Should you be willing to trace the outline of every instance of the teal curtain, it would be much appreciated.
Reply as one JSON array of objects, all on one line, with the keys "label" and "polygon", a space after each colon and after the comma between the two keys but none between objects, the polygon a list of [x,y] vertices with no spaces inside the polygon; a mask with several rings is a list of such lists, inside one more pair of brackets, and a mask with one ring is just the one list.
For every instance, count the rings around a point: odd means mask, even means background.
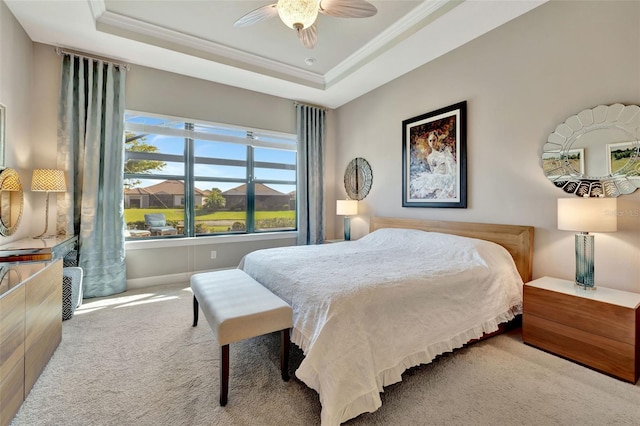
[{"label": "teal curtain", "polygon": [[298,245],[319,244],[324,241],[324,184],[323,180],[324,170],[324,146],[326,111],[320,108],[296,103],[298,148],[298,187],[296,196],[298,205]]},{"label": "teal curtain", "polygon": [[67,171],[68,192],[58,199],[58,211],[57,232],[63,234],[74,234],[79,236],[79,266],[84,269],[83,294],[86,298],[116,294],[126,290],[126,277],[124,243],[123,171],[124,165],[123,125],[124,119],[126,69],[120,65],[75,55],[63,54],[58,127],[58,167]]}]

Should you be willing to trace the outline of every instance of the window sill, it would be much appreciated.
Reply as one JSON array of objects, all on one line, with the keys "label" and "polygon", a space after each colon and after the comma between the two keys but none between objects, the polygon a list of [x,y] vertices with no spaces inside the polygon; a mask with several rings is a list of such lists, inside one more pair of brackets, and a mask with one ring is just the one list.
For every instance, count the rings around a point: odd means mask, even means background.
[{"label": "window sill", "polygon": [[297,231],[285,231],[281,232],[270,232],[249,234],[233,235],[223,235],[200,237],[169,238],[165,239],[159,239],[136,241],[125,241],[125,250],[136,250],[190,246],[202,245],[223,244],[257,241],[288,239],[297,238]]}]

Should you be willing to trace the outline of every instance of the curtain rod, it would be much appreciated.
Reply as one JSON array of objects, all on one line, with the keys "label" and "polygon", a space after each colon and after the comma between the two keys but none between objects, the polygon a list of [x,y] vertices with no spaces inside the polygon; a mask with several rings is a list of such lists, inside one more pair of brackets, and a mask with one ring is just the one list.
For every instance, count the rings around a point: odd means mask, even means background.
[{"label": "curtain rod", "polygon": [[320,109],[326,112],[327,110],[328,112],[329,108],[319,105],[318,105],[307,103],[296,101],[294,101],[294,105],[298,105],[312,107]]},{"label": "curtain rod", "polygon": [[130,65],[126,63],[117,62],[109,59],[92,56],[82,53],[75,52],[66,50],[56,46],[55,51],[58,55],[68,55],[83,58],[89,59],[95,61],[101,61],[110,63],[117,67],[121,67],[128,71],[130,70]]}]

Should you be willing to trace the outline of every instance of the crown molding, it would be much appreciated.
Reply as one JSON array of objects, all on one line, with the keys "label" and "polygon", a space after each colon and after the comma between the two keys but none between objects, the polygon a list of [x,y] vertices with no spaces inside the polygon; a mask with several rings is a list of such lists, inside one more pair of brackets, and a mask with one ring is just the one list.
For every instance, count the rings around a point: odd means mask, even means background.
[{"label": "crown molding", "polygon": [[[266,58],[239,50],[207,40],[169,29],[105,10],[97,16],[95,21],[97,30],[190,55],[218,62],[227,65],[267,75],[314,88],[325,89],[325,82],[322,75]],[[102,10],[100,4],[104,5],[103,0],[93,0],[89,3],[94,15]]]},{"label": "crown molding", "polygon": [[330,87],[383,53],[409,37],[417,31],[460,4],[465,0],[435,0],[422,3],[401,19],[382,32],[368,43],[348,57],[338,65],[327,72],[324,77],[326,87]]},{"label": "crown molding", "polygon": [[437,0],[420,3],[412,12],[395,23],[346,59],[323,75],[316,73],[203,39],[123,15],[108,11],[104,0],[87,0],[94,18],[97,30],[125,37],[134,40],[235,67],[304,85],[313,88],[324,90],[352,74],[371,61],[410,36],[440,16],[462,3],[465,0]]},{"label": "crown molding", "polygon": [[104,0],[87,0],[90,10],[95,21],[103,14],[107,11],[106,6]]}]

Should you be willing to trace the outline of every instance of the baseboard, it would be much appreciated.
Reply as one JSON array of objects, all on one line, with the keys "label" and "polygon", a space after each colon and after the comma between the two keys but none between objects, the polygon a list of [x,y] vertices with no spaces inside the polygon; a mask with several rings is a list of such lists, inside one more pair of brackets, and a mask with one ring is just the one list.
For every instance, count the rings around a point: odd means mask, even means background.
[{"label": "baseboard", "polygon": [[182,282],[188,283],[192,275],[205,272],[212,272],[218,270],[231,269],[233,268],[220,268],[218,269],[206,270],[180,273],[167,275],[146,277],[141,278],[127,279],[126,283],[127,285],[127,290],[151,287],[154,286],[172,284]]}]

